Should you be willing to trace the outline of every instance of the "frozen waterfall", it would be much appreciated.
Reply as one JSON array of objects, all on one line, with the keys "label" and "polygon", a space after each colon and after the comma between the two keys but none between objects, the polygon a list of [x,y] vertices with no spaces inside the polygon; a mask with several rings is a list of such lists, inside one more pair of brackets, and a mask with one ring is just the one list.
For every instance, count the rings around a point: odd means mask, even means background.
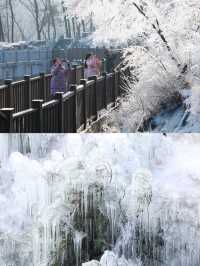
[{"label": "frozen waterfall", "polygon": [[0,266],[59,266],[63,265],[112,266],[140,266],[144,265],[153,266],[196,266],[200,264],[200,170],[199,166],[200,156],[200,137],[196,135],[176,135],[164,136],[160,134],[150,134],[120,135],[116,134],[112,136],[90,135],[60,135],[0,135],[1,146],[0,157],[1,162],[0,175]]}]

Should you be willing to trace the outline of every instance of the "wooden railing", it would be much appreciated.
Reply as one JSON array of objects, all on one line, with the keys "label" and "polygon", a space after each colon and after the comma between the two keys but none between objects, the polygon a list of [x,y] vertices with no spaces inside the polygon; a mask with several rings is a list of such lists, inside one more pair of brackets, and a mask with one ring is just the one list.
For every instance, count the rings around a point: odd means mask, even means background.
[{"label": "wooden railing", "polygon": [[[51,93],[50,89],[51,75],[42,73],[40,76],[36,77],[25,76],[23,80],[12,82],[12,80],[6,80],[4,85],[0,86],[0,108],[14,108],[17,113],[31,107],[31,103],[33,99],[42,99],[45,101],[51,100]],[[80,80],[84,78],[84,70],[83,66],[74,66],[70,73],[69,84],[80,84]]]},{"label": "wooden railing", "polygon": [[49,86],[50,75],[42,75],[36,78],[25,77],[23,81],[12,83],[10,81],[5,85],[0,87],[0,98],[1,102],[0,117],[0,132],[15,133],[74,133],[85,129],[93,122],[99,119],[105,111],[107,109],[114,107],[121,93],[120,85],[121,81],[121,72],[105,73],[99,77],[94,76],[87,80],[82,79],[83,71],[81,67],[74,68],[74,75],[72,79],[76,85],[70,85],[70,91],[64,93],[58,92],[53,99],[50,99]]}]

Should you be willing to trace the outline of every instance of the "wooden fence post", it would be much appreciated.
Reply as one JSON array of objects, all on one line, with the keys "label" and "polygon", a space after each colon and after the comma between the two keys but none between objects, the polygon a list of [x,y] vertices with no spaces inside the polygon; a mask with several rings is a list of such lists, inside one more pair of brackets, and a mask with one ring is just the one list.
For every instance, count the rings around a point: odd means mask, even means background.
[{"label": "wooden fence post", "polygon": [[[85,74],[84,70],[85,70],[84,62],[81,62],[81,71],[82,73],[81,74],[82,78],[80,79],[84,79],[85,78]],[[80,84],[81,84],[81,83],[80,82]]]},{"label": "wooden fence post", "polygon": [[80,84],[84,86],[84,91],[83,89],[84,94],[83,98],[84,110],[84,129],[88,128],[87,127],[87,120],[88,108],[89,102],[88,104],[87,89],[87,80],[85,79],[81,79]]},{"label": "wooden fence post", "polygon": [[59,102],[59,113],[58,117],[59,121],[58,120],[59,124],[59,133],[64,133],[64,118],[65,120],[64,113],[64,109],[63,98],[63,94],[65,93],[61,92],[57,92],[55,95],[55,97]]},{"label": "wooden fence post", "polygon": [[78,77],[77,72],[77,65],[73,65],[73,66],[75,73],[75,81],[74,79],[73,84],[77,84],[78,83],[77,80],[77,75]]},{"label": "wooden fence post", "polygon": [[7,84],[7,87],[5,91],[5,100],[6,106],[4,107],[9,108],[13,108],[14,106],[13,92],[12,81],[11,79],[8,79],[4,82],[6,86]]},{"label": "wooden fence post", "polygon": [[32,102],[31,95],[31,79],[30,81],[31,76],[30,75],[26,75],[25,74],[24,79],[26,83],[25,88],[26,86],[26,102],[27,108],[31,108],[32,103],[31,100]]},{"label": "wooden fence post", "polygon": [[87,79],[89,80],[94,80],[94,84],[95,98],[95,104],[94,102],[95,106],[95,114],[97,120],[98,118],[98,110],[97,105],[98,101],[97,96],[98,95],[97,92],[97,76],[92,76]]},{"label": "wooden fence post", "polygon": [[43,133],[44,129],[43,128],[44,123],[43,125],[43,114],[42,105],[44,101],[42,100],[32,100],[32,107],[33,109],[37,109],[37,114],[38,114],[36,118],[37,120],[37,133]]},{"label": "wooden fence post", "polygon": [[40,73],[40,78],[41,80],[40,83],[41,81],[40,85],[41,83],[40,88],[40,93],[41,91],[40,97],[46,101],[47,99],[46,84],[46,82],[45,73]]},{"label": "wooden fence post", "polygon": [[107,72],[103,72],[105,73],[102,73],[102,75],[104,78],[104,108],[107,109]]},{"label": "wooden fence post", "polygon": [[106,66],[106,59],[104,58],[101,59],[102,65],[102,73],[106,72],[107,71]]},{"label": "wooden fence post", "polygon": [[73,91],[74,93],[74,110],[72,110],[73,114],[73,133],[77,133],[77,85],[71,85],[70,87],[70,91]]},{"label": "wooden fence post", "polygon": [[13,130],[14,132],[13,122],[13,118],[14,108],[4,108],[0,110],[6,121],[5,122],[5,128],[3,128],[3,132],[1,133],[14,133]]}]

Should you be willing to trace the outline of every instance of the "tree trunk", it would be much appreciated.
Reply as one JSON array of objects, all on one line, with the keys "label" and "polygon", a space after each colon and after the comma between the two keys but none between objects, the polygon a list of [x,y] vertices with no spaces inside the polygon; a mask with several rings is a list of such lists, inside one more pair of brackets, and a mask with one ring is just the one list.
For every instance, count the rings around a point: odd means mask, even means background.
[{"label": "tree trunk", "polygon": [[8,0],[6,2],[6,32],[5,30],[6,34],[6,41],[10,42],[10,32],[9,17],[9,11]]},{"label": "tree trunk", "polygon": [[41,40],[41,33],[39,19],[39,9],[37,0],[34,0],[34,4],[35,18],[36,27],[37,35],[37,39],[40,40]]},{"label": "tree trunk", "polygon": [[1,15],[0,13],[0,41],[3,42],[5,41],[5,37],[4,33],[2,20]]},{"label": "tree trunk", "polygon": [[14,42],[14,24],[15,26],[14,18],[14,14],[12,0],[9,0],[9,7],[11,15],[11,42]]},{"label": "tree trunk", "polygon": [[176,64],[178,69],[179,69],[181,74],[184,74],[187,70],[188,65],[184,65],[183,68],[180,63],[179,63],[177,58],[174,56],[173,51],[170,46],[169,43],[166,38],[163,32],[160,27],[160,25],[158,19],[156,19],[156,23],[152,23],[149,18],[143,10],[144,9],[140,6],[139,6],[134,2],[131,3],[136,7],[136,8],[142,16],[144,16],[147,21],[149,21],[152,27],[157,33],[163,43],[167,49],[170,54],[171,58]]}]

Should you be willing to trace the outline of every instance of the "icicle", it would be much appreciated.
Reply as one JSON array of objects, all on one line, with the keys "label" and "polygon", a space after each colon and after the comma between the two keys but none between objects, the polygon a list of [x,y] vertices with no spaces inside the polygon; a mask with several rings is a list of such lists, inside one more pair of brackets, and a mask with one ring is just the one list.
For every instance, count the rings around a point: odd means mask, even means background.
[{"label": "icicle", "polygon": [[76,266],[80,266],[81,265],[82,255],[82,242],[83,240],[86,236],[86,234],[82,232],[75,231],[74,234],[73,238],[74,244],[74,248],[76,260]]}]

